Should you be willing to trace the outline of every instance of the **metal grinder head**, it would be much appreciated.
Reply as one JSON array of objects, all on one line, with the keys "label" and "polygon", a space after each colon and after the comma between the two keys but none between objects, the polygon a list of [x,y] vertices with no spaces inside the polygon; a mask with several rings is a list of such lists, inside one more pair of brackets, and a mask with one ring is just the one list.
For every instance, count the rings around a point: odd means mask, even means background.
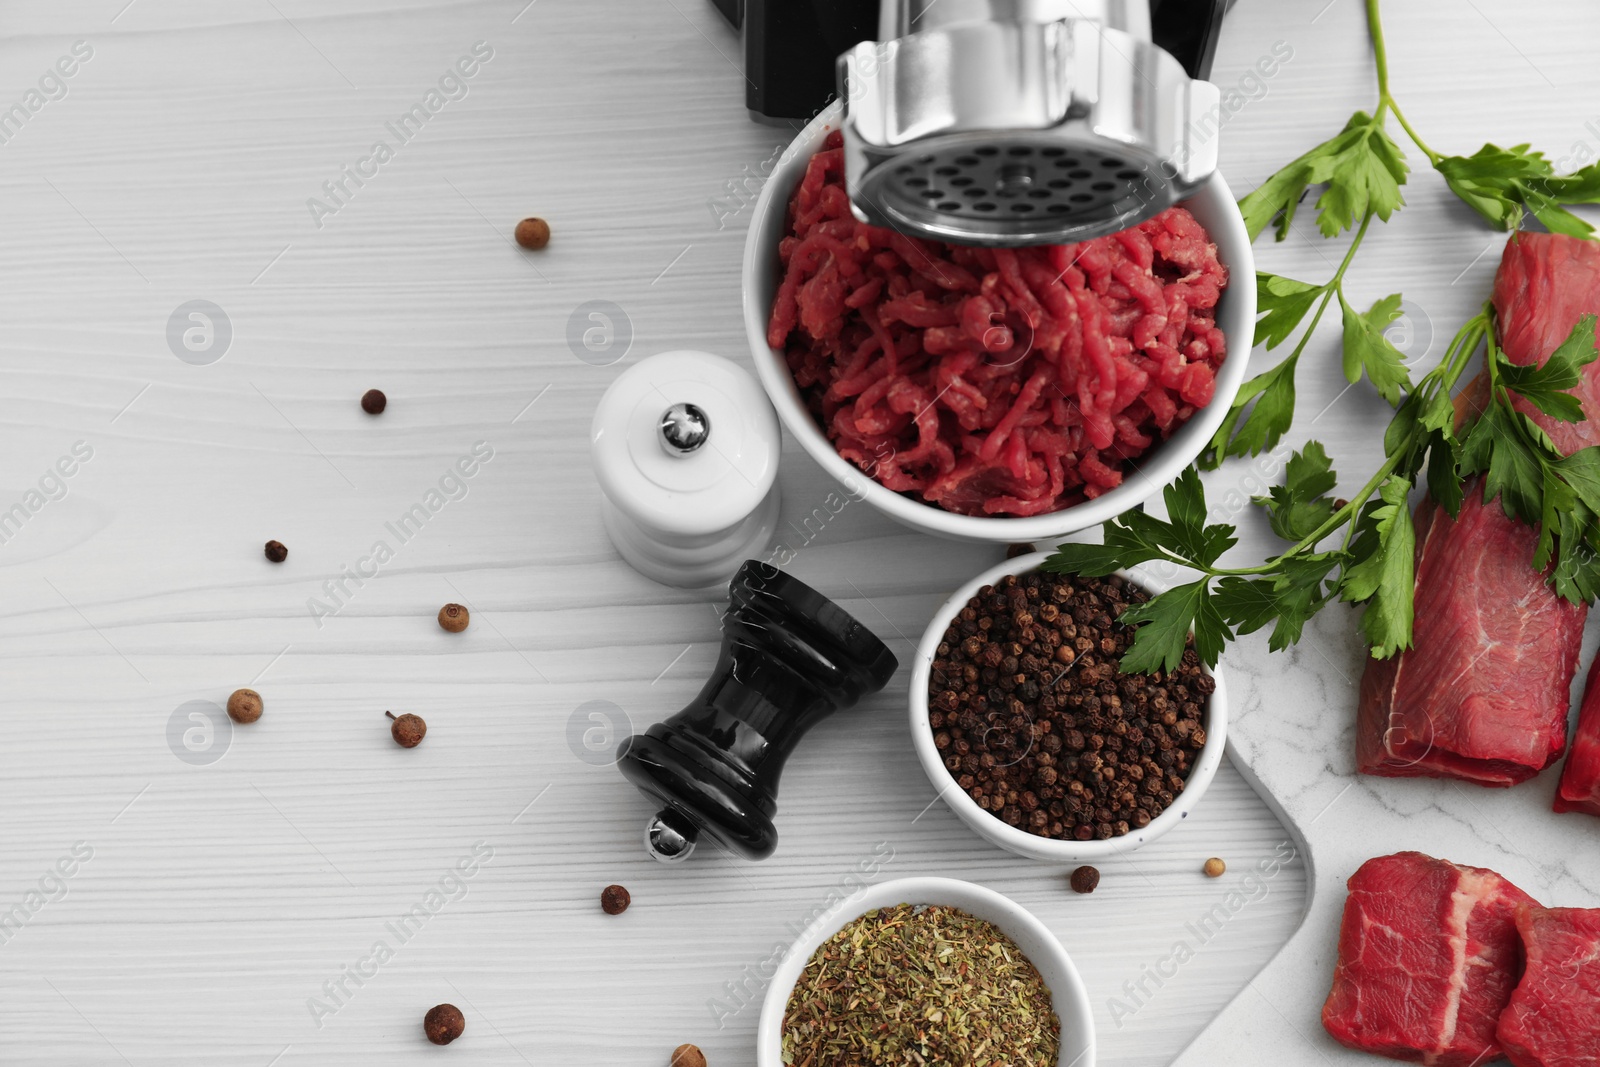
[{"label": "metal grinder head", "polygon": [[1178,60],[1152,43],[1149,0],[882,0],[879,42],[863,42],[838,60],[846,181],[854,214],[864,222],[942,241],[989,246],[1021,246],[1073,243],[1128,228],[1191,195],[1216,169],[1215,121],[1221,98],[1215,85],[1190,78]]}]

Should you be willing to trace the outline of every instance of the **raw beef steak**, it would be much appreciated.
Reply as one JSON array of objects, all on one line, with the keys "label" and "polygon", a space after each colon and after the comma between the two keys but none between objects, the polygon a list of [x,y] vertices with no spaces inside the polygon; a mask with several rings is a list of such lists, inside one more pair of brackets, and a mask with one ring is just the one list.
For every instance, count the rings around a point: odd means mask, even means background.
[{"label": "raw beef steak", "polygon": [[1500,1055],[1495,1026],[1522,972],[1521,948],[1514,919],[1517,907],[1536,904],[1526,894],[1492,871],[1453,864],[1411,851],[1368,860],[1349,880],[1333,986],[1323,1010],[1323,1027],[1340,1043],[1357,1050],[1440,1067],[1479,1067]]},{"label": "raw beef steak", "polygon": [[1418,562],[1414,597],[1416,647],[1388,660],[1368,660],[1360,685],[1357,736],[1357,765],[1362,774],[1451,777],[1491,786],[1508,786],[1530,778],[1558,759],[1565,745],[1570,683],[1577,665],[1587,608],[1564,600],[1530,568],[1537,533],[1532,528],[1505,517],[1498,502],[1482,504],[1480,483],[1469,484],[1459,517],[1454,520],[1430,500],[1423,500],[1417,515]]},{"label": "raw beef steak", "polygon": [[1526,950],[1526,972],[1499,1020],[1498,1039],[1515,1067],[1600,1067],[1600,909],[1546,909],[1530,905],[1518,909],[1517,926]]},{"label": "raw beef steak", "polygon": [[[1498,501],[1483,505],[1481,481],[1469,484],[1460,516],[1454,521],[1428,498],[1418,507],[1414,647],[1386,661],[1368,659],[1361,684],[1357,738],[1357,766],[1364,773],[1387,776],[1443,776],[1499,787],[1524,781],[1557,760],[1564,748],[1569,694],[1587,609],[1562,600],[1531,567],[1535,533],[1504,514]],[[1494,296],[1500,345],[1510,360],[1524,365],[1540,362],[1567,337],[1584,312],[1600,312],[1600,243],[1566,236],[1522,232],[1508,240],[1496,278]],[[1560,422],[1523,407],[1565,453],[1600,442],[1600,363],[1590,363],[1574,390],[1591,419],[1575,423]]]},{"label": "raw beef steak", "polygon": [[1556,812],[1579,811],[1600,816],[1600,656],[1596,657],[1588,674],[1576,732],[1560,781],[1553,807]]},{"label": "raw beef steak", "polygon": [[[1566,339],[1584,314],[1600,314],[1600,242],[1557,234],[1519,232],[1506,244],[1496,276],[1493,293],[1500,347],[1511,363],[1538,364]],[[1517,405],[1540,425],[1564,454],[1600,443],[1600,362],[1588,364],[1578,385],[1570,392],[1581,401],[1587,420],[1562,423],[1520,400]]]}]

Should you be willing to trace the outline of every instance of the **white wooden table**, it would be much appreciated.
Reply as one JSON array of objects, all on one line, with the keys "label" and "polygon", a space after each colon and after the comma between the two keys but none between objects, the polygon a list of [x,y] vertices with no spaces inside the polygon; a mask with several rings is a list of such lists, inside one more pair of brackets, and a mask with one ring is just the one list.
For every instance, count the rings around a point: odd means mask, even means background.
[{"label": "white wooden table", "polygon": [[[5,0],[0,3],[0,107],[41,97],[0,150],[0,511],[23,504],[0,548],[0,925],[0,1021],[0,1059],[9,1064],[120,1064],[581,1063],[651,1067],[691,1040],[719,1067],[752,1063],[760,963],[876,855],[875,879],[934,873],[980,880],[1033,908],[1067,943],[1094,994],[1104,1065],[1167,1064],[1290,936],[1306,895],[1301,863],[1246,887],[1251,900],[1134,1014],[1112,1016],[1111,999],[1145,974],[1260,861],[1288,849],[1288,834],[1230,766],[1186,827],[1105,872],[1092,898],[1069,893],[1063,874],[989,849],[936,803],[908,745],[903,668],[885,692],[808,737],[783,782],[779,853],[757,865],[709,853],[670,870],[643,856],[644,803],[613,769],[569,741],[597,700],[640,727],[681,707],[712,666],[720,600],[656,587],[623,565],[603,534],[585,444],[590,410],[616,373],[648,353],[685,346],[745,357],[737,274],[756,170],[786,138],[745,118],[736,38],[702,0],[387,0]],[[1248,188],[1371,97],[1358,3],[1243,1],[1232,14],[1215,72],[1226,87],[1280,38],[1295,56],[1226,130],[1222,157],[1235,185]],[[1551,89],[1473,11],[1394,3],[1389,25],[1411,114],[1455,148],[1524,134],[1562,152],[1589,115]],[[793,572],[859,614],[906,660],[937,604],[1000,551],[921,539],[856,504],[809,536],[787,525]],[[1419,304],[1443,324],[1480,299],[1493,259],[1471,260],[1485,240],[1430,182],[1407,230],[1382,235],[1356,275],[1374,298],[1430,270]],[[566,340],[569,315],[592,299],[624,309],[632,344],[608,367],[577,359]],[[251,684],[266,698],[260,723],[205,737],[184,708]],[[1529,32],[1517,38],[1558,85],[1590,79],[1582,40]],[[1371,409],[1352,396],[1317,427],[1335,453],[1370,459]],[[831,486],[791,441],[781,477],[785,518],[807,515]],[[467,1013],[467,1035],[445,1052],[422,1041],[420,1015],[443,1000]],[[403,140],[389,129],[483,41],[423,129]],[[169,344],[169,318],[197,299],[220,307],[224,331]],[[1322,250],[1306,241],[1262,254],[1265,263],[1320,278]],[[386,708],[425,715],[429,738],[408,752],[388,740]],[[514,221],[531,213],[551,220],[553,243],[532,257],[509,243]],[[1331,334],[1302,375],[1311,397],[1338,392]],[[472,607],[472,629],[449,636],[432,619],[447,600]],[[611,881],[631,888],[632,910],[605,917],[596,896]],[[388,528],[418,502],[437,510],[405,540]],[[374,420],[356,406],[367,387],[386,390],[390,409]],[[1514,37],[1516,5],[1475,0]],[[459,481],[449,475],[474,448],[493,456]],[[1233,867],[1220,882],[1198,874],[1210,854]],[[290,546],[281,567],[261,558],[268,537]],[[418,904],[429,917],[398,933],[394,924]]]}]

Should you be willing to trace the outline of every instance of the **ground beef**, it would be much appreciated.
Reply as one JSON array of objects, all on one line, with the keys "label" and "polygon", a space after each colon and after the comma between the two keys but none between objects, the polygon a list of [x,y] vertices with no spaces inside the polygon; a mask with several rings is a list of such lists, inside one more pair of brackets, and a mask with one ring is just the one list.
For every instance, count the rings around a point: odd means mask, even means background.
[{"label": "ground beef", "polygon": [[834,132],[810,163],[789,204],[786,235],[779,246],[783,269],[769,324],[768,341],[785,356],[811,411],[842,456],[891,489],[962,514],[1026,516],[1058,510],[1117,487],[1136,459],[1212,400],[1216,372],[1227,352],[1214,312],[1228,279],[1208,234],[1184,208],[1175,206],[1127,231],[1077,244],[1019,249],[992,249],[943,244],[860,223],[850,214],[839,135]]}]

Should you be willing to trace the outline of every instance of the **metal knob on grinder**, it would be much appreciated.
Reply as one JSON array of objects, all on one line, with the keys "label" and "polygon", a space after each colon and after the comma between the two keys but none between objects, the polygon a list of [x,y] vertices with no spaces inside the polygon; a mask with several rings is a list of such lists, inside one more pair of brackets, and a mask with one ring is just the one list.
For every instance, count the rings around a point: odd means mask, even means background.
[{"label": "metal knob on grinder", "polygon": [[850,706],[885,686],[898,666],[896,658],[872,632],[824,596],[769,564],[748,560],[730,582],[730,604],[723,617],[723,642],[716,669],[694,700],[674,716],[624,740],[618,750],[619,769],[659,810],[646,829],[646,848],[653,858],[669,863],[685,860],[703,835],[749,859],[764,859],[777,847],[776,796],[783,765],[804,733],[836,710]]}]

